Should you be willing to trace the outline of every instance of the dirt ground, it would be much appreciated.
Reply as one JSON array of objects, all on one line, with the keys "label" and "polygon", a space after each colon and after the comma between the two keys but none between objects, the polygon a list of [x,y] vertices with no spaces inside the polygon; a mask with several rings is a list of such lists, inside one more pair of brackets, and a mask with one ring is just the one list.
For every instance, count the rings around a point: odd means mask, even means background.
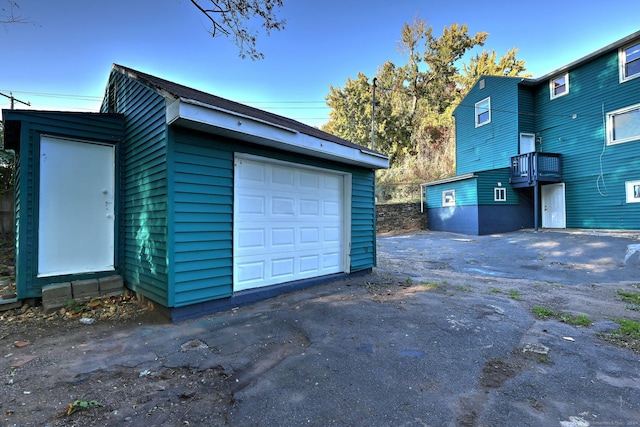
[{"label": "dirt ground", "polygon": [[[107,337],[117,341],[121,331],[166,322],[147,307],[140,305],[131,294],[118,297],[111,297],[72,306],[46,315],[37,304],[0,313],[0,346],[2,353],[0,376],[0,424],[8,426],[79,426],[120,425],[124,421],[133,425],[224,425],[236,408],[234,392],[239,386],[225,367],[213,366],[203,370],[181,366],[164,368],[150,372],[134,364],[94,370],[90,375],[71,375],[60,368],[67,354],[76,353],[90,342]],[[537,305],[572,314],[585,314],[593,322],[608,320],[622,315],[640,322],[640,312],[621,300],[617,290],[640,293],[640,284],[631,282],[619,283],[610,286],[596,285],[564,286],[554,283],[454,273],[445,269],[423,268],[415,275],[416,265],[410,261],[380,258],[378,267],[372,274],[325,286],[349,287],[352,298],[397,305],[418,293],[429,292],[452,298],[464,298],[479,294],[508,299],[531,309]],[[523,363],[518,357],[508,360],[494,360],[485,366],[480,383],[485,388],[498,387],[509,378],[517,374]],[[640,354],[640,342],[616,339],[602,333],[603,346],[606,340]],[[182,345],[182,352],[197,351],[207,345],[194,339]],[[475,425],[472,415],[461,415],[456,425]],[[10,277],[11,269],[0,266]]]}]

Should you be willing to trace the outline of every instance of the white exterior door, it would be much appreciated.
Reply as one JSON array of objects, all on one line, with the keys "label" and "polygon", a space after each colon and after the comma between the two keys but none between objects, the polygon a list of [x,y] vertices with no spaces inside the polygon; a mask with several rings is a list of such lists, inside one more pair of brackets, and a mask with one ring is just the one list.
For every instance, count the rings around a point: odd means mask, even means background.
[{"label": "white exterior door", "polygon": [[542,209],[542,228],[566,228],[565,195],[565,185],[564,183],[541,185]]},{"label": "white exterior door", "polygon": [[535,134],[523,133],[520,134],[519,153],[524,154],[532,152],[535,152]]},{"label": "white exterior door", "polygon": [[350,176],[316,168],[311,168],[244,155],[237,155],[235,159],[234,184],[234,291],[249,289],[340,272],[348,271],[347,252],[348,216],[345,210],[345,197],[350,197],[350,192],[345,190],[350,184]]},{"label": "white exterior door", "polygon": [[49,276],[114,270],[115,224],[114,204],[115,174],[115,147],[111,145],[103,145],[82,141],[72,140],[42,135],[40,143],[39,216],[38,245],[38,276]]}]

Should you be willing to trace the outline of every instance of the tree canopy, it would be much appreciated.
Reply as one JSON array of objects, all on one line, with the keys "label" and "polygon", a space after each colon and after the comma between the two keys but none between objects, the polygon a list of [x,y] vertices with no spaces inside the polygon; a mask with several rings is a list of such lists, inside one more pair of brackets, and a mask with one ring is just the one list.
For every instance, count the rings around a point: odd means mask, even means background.
[{"label": "tree canopy", "polygon": [[[453,175],[455,171],[455,138],[452,111],[480,75],[500,75],[517,76],[525,72],[525,63],[516,58],[517,49],[509,50],[505,56],[498,58],[495,52],[482,51],[469,59],[467,63],[462,63],[463,58],[474,48],[483,46],[489,34],[483,31],[470,36],[467,25],[453,24],[445,28],[440,36],[434,35],[433,28],[420,19],[410,24],[405,24],[401,31],[400,47],[406,55],[406,63],[398,65],[388,61],[380,66],[375,76],[377,80],[374,133],[376,149],[390,156],[392,169],[379,174],[379,178],[400,181],[433,180]],[[371,146],[372,79],[360,72],[355,80],[349,78],[343,87],[330,86],[326,100],[330,109],[330,120],[322,129],[361,145]]]}]

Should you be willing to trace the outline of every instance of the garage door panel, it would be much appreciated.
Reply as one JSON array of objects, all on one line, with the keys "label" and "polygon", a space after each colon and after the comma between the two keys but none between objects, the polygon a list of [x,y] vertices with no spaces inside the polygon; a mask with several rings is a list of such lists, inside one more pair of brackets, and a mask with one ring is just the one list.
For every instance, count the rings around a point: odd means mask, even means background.
[{"label": "garage door panel", "polygon": [[235,242],[234,247],[234,290],[241,290],[344,271],[344,211],[343,207],[344,177],[340,174],[290,165],[236,157],[235,191],[237,207],[234,211]]}]

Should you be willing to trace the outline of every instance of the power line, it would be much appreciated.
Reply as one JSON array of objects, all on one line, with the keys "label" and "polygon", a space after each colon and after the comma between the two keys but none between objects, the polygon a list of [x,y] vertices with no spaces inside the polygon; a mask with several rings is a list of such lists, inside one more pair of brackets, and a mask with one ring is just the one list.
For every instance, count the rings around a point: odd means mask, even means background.
[{"label": "power line", "polygon": [[9,92],[9,95],[7,95],[3,93],[0,92],[0,95],[6,97],[10,99],[11,110],[12,109],[13,110],[15,106],[15,102],[16,102],[29,106],[31,106],[30,102],[26,102],[18,99],[14,97],[12,92]]}]

